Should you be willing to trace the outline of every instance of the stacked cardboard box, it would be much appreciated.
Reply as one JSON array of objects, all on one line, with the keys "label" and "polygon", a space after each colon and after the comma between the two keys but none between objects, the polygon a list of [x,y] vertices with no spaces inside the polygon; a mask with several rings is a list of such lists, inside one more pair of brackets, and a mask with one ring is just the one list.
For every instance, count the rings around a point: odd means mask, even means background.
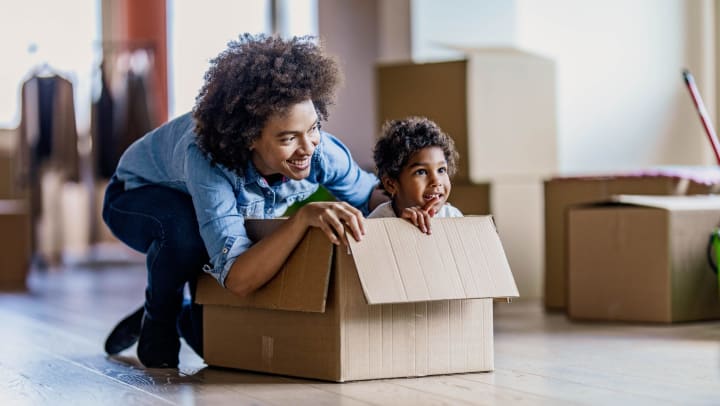
[{"label": "stacked cardboard box", "polygon": [[568,213],[568,315],[573,318],[582,319],[660,322],[688,321],[720,318],[720,300],[717,277],[708,263],[707,250],[708,240],[712,231],[720,222],[720,196],[652,196],[632,195],[615,197],[610,202],[573,206]]},{"label": "stacked cardboard box", "polygon": [[30,225],[27,202],[23,200],[0,200],[0,289],[9,290],[24,289],[30,265]]},{"label": "stacked cardboard box", "polygon": [[[568,208],[574,205],[608,200],[612,195],[627,194],[670,195],[703,194],[715,192],[720,184],[720,172],[690,169],[681,170],[673,169],[649,171],[634,174],[593,176],[557,177],[546,181],[544,186],[545,196],[545,271],[544,298],[546,310],[565,311],[567,303],[567,281],[568,277],[567,262],[567,226],[566,217]],[[699,172],[701,176],[696,176]]]},{"label": "stacked cardboard box", "polygon": [[[491,216],[436,219],[432,235],[424,235],[405,220],[393,218],[367,220],[365,236],[361,242],[351,242],[351,255],[342,247],[334,247],[320,230],[311,229],[294,251],[281,271],[267,284],[248,298],[238,298],[222,288],[208,275],[199,280],[196,300],[204,305],[204,359],[210,365],[337,381],[342,381],[482,371],[490,371],[494,368],[492,298],[519,296]],[[256,241],[279,225],[282,220],[246,220],[250,238]]]}]

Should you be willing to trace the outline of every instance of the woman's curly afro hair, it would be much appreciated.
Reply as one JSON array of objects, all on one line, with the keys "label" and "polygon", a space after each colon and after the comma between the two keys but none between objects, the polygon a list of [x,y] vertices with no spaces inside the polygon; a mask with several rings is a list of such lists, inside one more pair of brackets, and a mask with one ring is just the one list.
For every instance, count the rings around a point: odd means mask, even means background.
[{"label": "woman's curly afro hair", "polygon": [[392,179],[398,179],[402,170],[415,152],[428,147],[440,147],[443,151],[447,165],[447,172],[450,177],[454,176],[459,157],[454,145],[452,138],[442,131],[436,123],[424,117],[409,117],[402,120],[394,120],[388,121],[383,125],[382,134],[374,147],[373,154],[378,176],[381,180],[386,176]]},{"label": "woman's curly afro hair", "polygon": [[333,103],[335,91],[342,79],[340,71],[335,60],[324,53],[320,46],[313,42],[314,38],[306,36],[286,40],[273,36],[242,34],[238,40],[229,42],[228,47],[210,62],[211,66],[205,75],[205,82],[198,95],[193,112],[199,148],[209,156],[213,164],[218,163],[242,176],[251,156],[250,147],[253,141],[258,138],[269,117],[286,113],[291,106],[309,99],[313,101],[320,120],[326,120],[328,116],[328,106]]}]

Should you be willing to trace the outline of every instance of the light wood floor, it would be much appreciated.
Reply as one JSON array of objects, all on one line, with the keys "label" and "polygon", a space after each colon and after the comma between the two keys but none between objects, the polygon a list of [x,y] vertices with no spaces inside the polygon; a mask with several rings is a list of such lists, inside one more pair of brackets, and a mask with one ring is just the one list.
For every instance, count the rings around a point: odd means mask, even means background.
[{"label": "light wood floor", "polygon": [[105,336],[114,323],[141,303],[145,276],[143,265],[136,263],[118,263],[114,265],[81,265],[32,274],[29,293],[0,293],[0,405],[134,405],[157,404],[199,405],[204,404],[262,405],[475,404],[601,404],[605,405],[720,404],[720,322],[662,325],[575,323],[558,314],[546,314],[538,301],[519,301],[495,305],[496,371],[487,373],[335,384],[206,367],[193,352],[183,345],[180,370],[144,370],[136,360],[133,348],[115,358],[106,358],[102,346]]}]

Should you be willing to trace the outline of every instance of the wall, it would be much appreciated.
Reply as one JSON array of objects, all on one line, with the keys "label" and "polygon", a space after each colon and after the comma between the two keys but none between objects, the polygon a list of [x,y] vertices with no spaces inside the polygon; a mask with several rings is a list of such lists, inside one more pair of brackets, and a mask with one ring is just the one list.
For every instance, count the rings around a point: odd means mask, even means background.
[{"label": "wall", "polygon": [[462,53],[448,48],[448,45],[466,47],[497,46],[512,46],[516,41],[516,0],[484,0],[480,1],[448,0],[441,1],[431,0],[411,0],[412,57],[416,61],[424,61],[458,59],[463,57]]},{"label": "wall", "polygon": [[318,0],[318,32],[327,52],[337,57],[346,78],[344,86],[339,91],[335,106],[331,106],[329,121],[324,128],[340,138],[351,150],[356,161],[366,169],[373,169],[371,149],[374,142],[376,114],[375,103],[375,81],[374,66],[378,57],[377,20],[377,2],[361,0]]},{"label": "wall", "polygon": [[558,67],[558,81],[560,170],[565,171],[613,171],[621,169],[673,164],[695,165],[712,163],[709,146],[682,80],[681,70],[686,67],[692,70],[709,111],[714,112],[715,100],[714,58],[712,30],[713,1],[653,0],[638,0],[630,2],[620,0],[598,1],[592,3],[567,0],[518,0],[517,5],[518,46],[554,58]]}]

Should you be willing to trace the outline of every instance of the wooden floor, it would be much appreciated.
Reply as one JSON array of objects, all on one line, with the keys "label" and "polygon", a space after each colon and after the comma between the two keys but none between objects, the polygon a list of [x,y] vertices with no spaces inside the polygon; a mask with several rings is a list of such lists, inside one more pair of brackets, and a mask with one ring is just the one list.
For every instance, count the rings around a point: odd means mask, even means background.
[{"label": "wooden floor", "polygon": [[134,405],[157,404],[199,405],[206,404],[260,405],[477,404],[601,404],[605,405],[720,404],[720,322],[671,325],[599,324],[569,322],[563,315],[544,313],[538,301],[524,301],[495,305],[496,371],[487,373],[335,384],[207,367],[183,344],[180,370],[145,370],[139,364],[132,348],[116,358],[106,358],[102,348],[104,337],[116,321],[141,303],[145,276],[142,263],[94,263],[32,273],[29,293],[0,293],[0,405]]}]

